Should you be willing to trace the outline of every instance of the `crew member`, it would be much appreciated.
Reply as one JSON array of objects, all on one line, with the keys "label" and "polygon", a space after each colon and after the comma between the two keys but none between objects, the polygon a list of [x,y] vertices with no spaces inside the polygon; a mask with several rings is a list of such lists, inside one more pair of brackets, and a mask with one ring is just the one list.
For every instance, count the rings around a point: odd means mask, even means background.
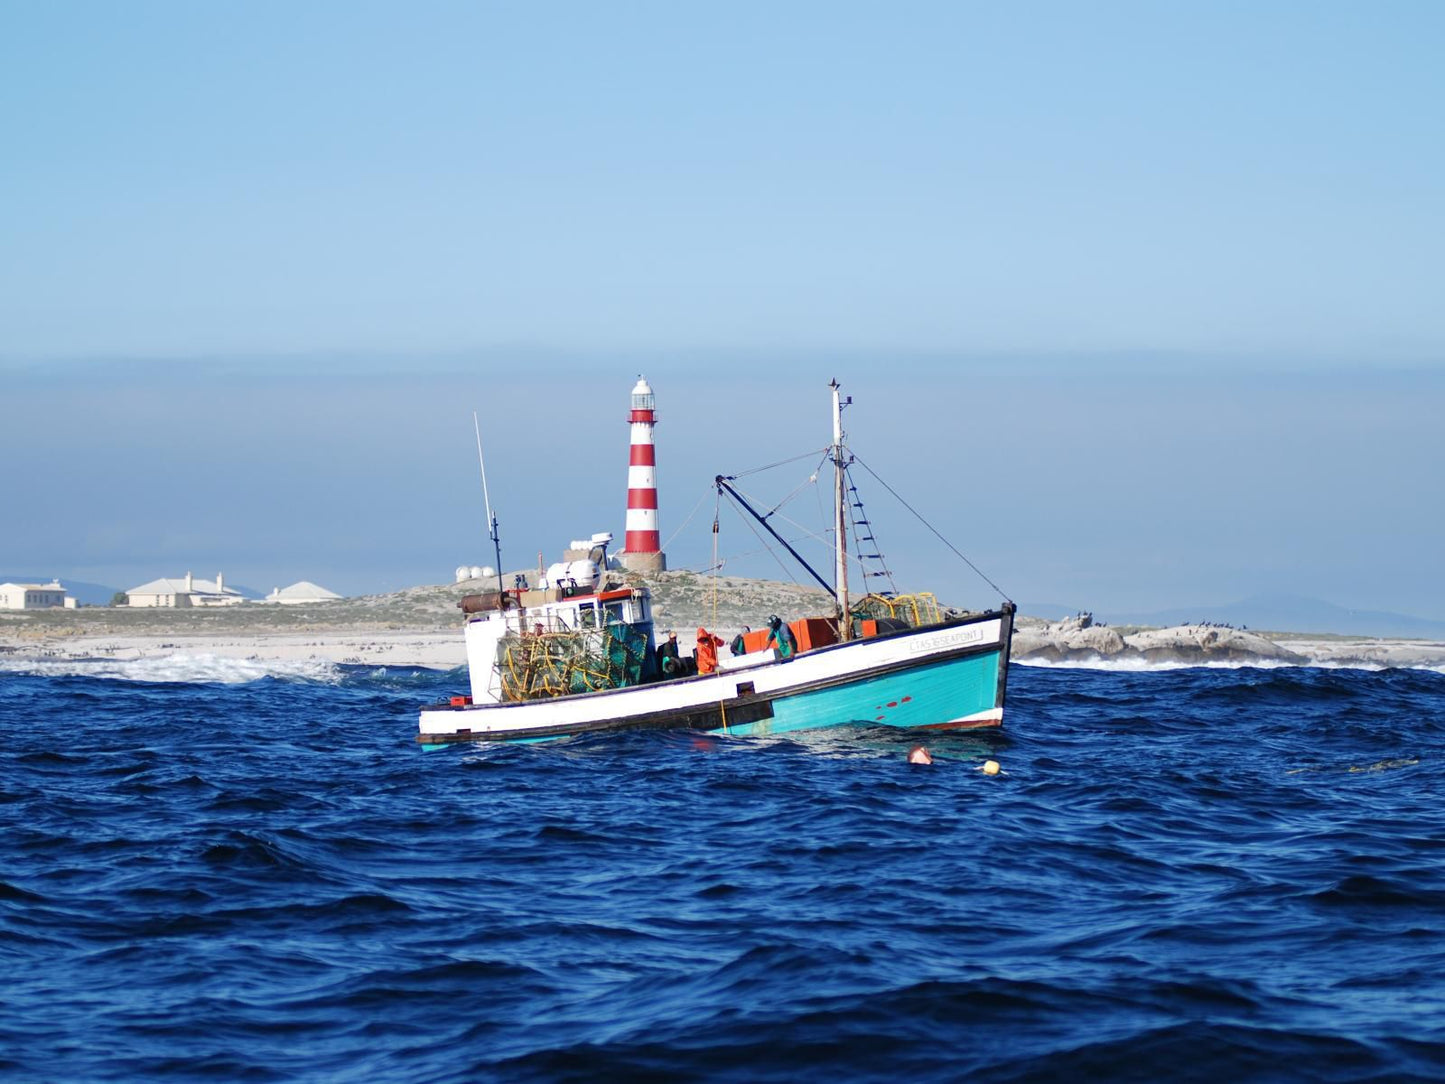
[{"label": "crew member", "polygon": [[794,655],[797,651],[797,641],[790,628],[782,622],[776,614],[769,618],[769,633],[764,645],[765,649],[770,646],[776,646],[780,658],[786,659]]},{"label": "crew member", "polygon": [[656,659],[659,672],[666,677],[678,676],[681,672],[681,660],[675,631],[669,630],[666,634],[666,640],[656,649]]},{"label": "crew member", "polygon": [[752,630],[747,626],[743,626],[742,631],[731,641],[730,648],[732,656],[739,656],[747,653],[745,638],[747,634]]},{"label": "crew member", "polygon": [[704,627],[698,627],[697,632],[697,638],[695,654],[697,673],[703,675],[709,674],[716,670],[718,660],[717,649],[725,643],[721,638],[709,633]]}]

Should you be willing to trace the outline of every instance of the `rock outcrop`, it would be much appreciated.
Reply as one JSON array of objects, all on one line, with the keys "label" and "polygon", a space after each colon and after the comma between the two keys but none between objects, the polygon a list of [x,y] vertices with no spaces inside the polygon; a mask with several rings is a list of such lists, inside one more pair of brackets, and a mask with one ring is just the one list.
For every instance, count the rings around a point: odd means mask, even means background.
[{"label": "rock outcrop", "polygon": [[1039,624],[1021,621],[1015,631],[1012,650],[1013,657],[1043,659],[1054,661],[1104,659],[1118,656],[1127,650],[1124,638],[1114,629],[1094,624],[1090,614],[1080,614],[1055,623]]},{"label": "rock outcrop", "polygon": [[1084,613],[1051,623],[1029,618],[1020,618],[1013,638],[1013,658],[1052,661],[1131,660],[1159,663],[1200,664],[1219,661],[1252,662],[1267,661],[1303,663],[1308,659],[1257,634],[1225,626],[1193,625],[1143,630],[1124,636],[1112,628],[1094,624],[1091,614]]},{"label": "rock outcrop", "polygon": [[1271,661],[1303,664],[1307,659],[1257,634],[1224,626],[1189,625],[1162,629],[1143,630],[1124,638],[1129,651],[1151,662],[1204,663],[1214,661]]}]

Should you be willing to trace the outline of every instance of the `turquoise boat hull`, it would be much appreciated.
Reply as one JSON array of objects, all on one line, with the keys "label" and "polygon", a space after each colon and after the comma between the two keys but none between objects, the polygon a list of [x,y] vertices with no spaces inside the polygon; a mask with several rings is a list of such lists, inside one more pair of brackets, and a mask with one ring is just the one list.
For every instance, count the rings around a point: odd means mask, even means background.
[{"label": "turquoise boat hull", "polygon": [[939,720],[963,719],[984,714],[996,706],[1002,652],[997,650],[980,655],[944,661],[920,668],[886,675],[840,687],[810,691],[772,701],[772,718],[725,728],[735,736],[756,736],[853,724],[928,729],[998,725],[996,720],[950,724]]}]

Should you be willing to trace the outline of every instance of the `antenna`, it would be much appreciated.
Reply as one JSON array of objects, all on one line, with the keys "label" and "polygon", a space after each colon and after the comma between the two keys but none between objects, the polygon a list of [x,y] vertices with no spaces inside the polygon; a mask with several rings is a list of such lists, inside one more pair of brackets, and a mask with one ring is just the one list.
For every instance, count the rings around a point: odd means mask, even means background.
[{"label": "antenna", "polygon": [[851,395],[844,404],[841,395],[839,382],[834,378],[829,385],[832,392],[833,440],[831,455],[835,464],[835,503],[834,530],[835,552],[835,588],[839,619],[839,640],[846,641],[851,639],[851,622],[847,576],[847,546],[846,523],[847,512],[845,482],[849,456],[844,441],[842,422],[842,408],[851,403]]},{"label": "antenna", "polygon": [[496,562],[496,571],[498,579],[499,593],[505,606],[505,591],[503,585],[498,525],[490,503],[480,433],[479,420],[476,410],[473,414],[480,471],[484,494],[484,501],[489,530],[489,536],[494,545]]}]

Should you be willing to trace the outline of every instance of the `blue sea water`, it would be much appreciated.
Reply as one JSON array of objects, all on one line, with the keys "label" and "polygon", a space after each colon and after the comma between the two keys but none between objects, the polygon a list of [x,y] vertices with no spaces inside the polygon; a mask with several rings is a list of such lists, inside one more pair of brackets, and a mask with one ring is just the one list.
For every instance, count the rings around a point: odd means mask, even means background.
[{"label": "blue sea water", "polygon": [[[283,673],[178,663],[137,670],[109,664],[15,668],[0,674],[0,1071],[5,1081],[936,1080],[1393,1080],[1445,1078],[1445,728],[1445,674],[1417,670],[1191,669],[1134,672],[1014,667],[1003,732],[931,737],[932,766],[906,764],[910,735],[859,727],[778,739],[732,739],[671,732],[423,752],[413,740],[416,706],[462,685],[460,674],[347,667]],[[988,757],[1004,766],[996,778],[978,771]]]}]

